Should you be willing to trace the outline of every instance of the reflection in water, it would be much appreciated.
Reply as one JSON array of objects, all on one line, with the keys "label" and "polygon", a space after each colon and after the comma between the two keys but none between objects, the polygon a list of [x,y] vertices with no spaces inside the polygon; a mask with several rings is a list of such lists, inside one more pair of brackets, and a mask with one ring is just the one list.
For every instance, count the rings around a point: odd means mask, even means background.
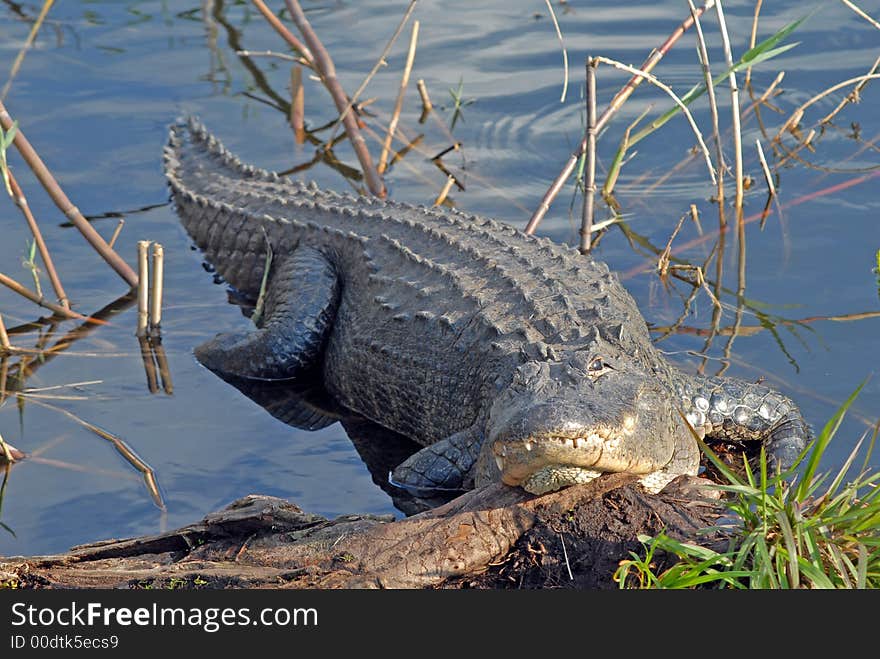
[{"label": "reflection in water", "polygon": [[295,380],[271,381],[227,377],[223,378],[277,419],[295,428],[310,431],[322,429],[338,421],[343,428],[368,469],[374,483],[390,496],[396,508],[408,515],[414,514],[446,502],[455,496],[430,498],[417,497],[389,483],[389,475],[393,469],[422,447],[408,438],[381,426],[341,406],[323,387],[320,373],[314,372]]}]

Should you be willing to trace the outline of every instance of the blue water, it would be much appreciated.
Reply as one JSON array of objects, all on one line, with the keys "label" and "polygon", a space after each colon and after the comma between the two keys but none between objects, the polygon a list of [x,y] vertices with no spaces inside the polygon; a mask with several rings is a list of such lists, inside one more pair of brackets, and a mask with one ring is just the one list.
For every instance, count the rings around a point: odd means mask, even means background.
[{"label": "blue water", "polygon": [[[155,472],[166,510],[156,507],[140,474],[104,440],[69,417],[27,398],[0,406],[0,434],[33,457],[7,471],[0,515],[0,555],[51,553],[93,540],[151,533],[189,523],[247,493],[286,496],[308,511],[329,516],[353,512],[402,514],[372,477],[339,423],[311,433],[292,428],[194,362],[192,347],[217,333],[249,324],[203,268],[168,201],[160,160],[168,124],[182,114],[197,114],[230,148],[258,166],[285,171],[314,159],[314,145],[297,145],[278,103],[287,102],[290,64],[279,59],[238,57],[234,49],[286,51],[284,45],[248,2],[69,1],[54,5],[4,102],[77,207],[90,216],[122,211],[126,221],[115,248],[134,266],[137,240],[159,241],[166,254],[162,332],[174,393],[149,392],[136,337],[133,305],[32,371],[27,387],[56,387],[40,398],[122,438]],[[824,468],[836,469],[880,415],[880,386],[876,381],[880,305],[875,256],[880,246],[878,215],[875,81],[800,158],[777,172],[781,212],[746,226],[746,308],[735,341],[722,332],[701,358],[713,310],[706,292],[699,292],[678,332],[658,344],[686,369],[765,379],[798,401],[806,417],[818,430],[860,383],[868,380],[826,455]],[[429,159],[458,140],[463,149],[443,159],[467,188],[450,193],[454,205],[523,226],[583,133],[583,60],[590,53],[637,66],[683,19],[684,2],[554,2],[570,65],[567,98],[560,103],[564,75],[562,50],[543,1],[419,3],[420,43],[400,125],[409,137],[425,133],[419,148],[393,167],[385,178],[393,198],[431,204],[446,178]],[[751,81],[757,96],[784,70],[783,92],[760,112],[766,135],[750,112],[743,127],[745,168],[755,181],[744,202],[747,217],[762,211],[767,195],[754,145],[759,137],[772,167],[778,160],[769,139],[797,106],[837,82],[866,73],[877,56],[880,33],[841,3],[828,3],[790,38],[801,45],[755,68]],[[680,217],[696,204],[706,238],[687,220],[673,245],[677,256],[701,265],[716,239],[717,209],[704,163],[688,154],[695,138],[679,116],[637,146],[621,175],[616,194],[629,229],[662,250]],[[15,152],[8,157],[44,232],[63,283],[77,310],[92,313],[124,294],[128,288],[90,249],[46,196]],[[334,60],[340,81],[350,93],[360,85],[394,30],[407,2],[303,4]],[[595,254],[618,271],[654,328],[675,324],[691,288],[679,282],[667,291],[655,273],[656,257],[614,227],[600,241]],[[375,157],[395,100],[410,33],[407,28],[368,88],[368,143]],[[0,271],[30,286],[30,273],[21,265],[29,235],[13,204],[0,201]],[[643,85],[604,132],[599,143],[600,183],[626,127],[650,106],[661,112],[671,103],[663,93]],[[21,48],[41,3],[0,4],[0,82]],[[690,32],[655,71],[680,94],[702,78]],[[568,184],[537,231],[560,241],[576,242],[581,201]],[[721,329],[736,323],[737,239],[730,231],[725,242]],[[724,6],[735,53],[745,52],[751,28],[754,3],[729,1]],[[759,25],[759,40],[809,11],[806,3],[787,1],[765,6]],[[306,125],[315,128],[333,119],[332,103],[317,82],[306,80]],[[42,316],[37,307],[2,289],[0,311],[9,329]],[[297,175],[339,192],[355,186],[337,170],[320,163]],[[604,106],[627,76],[603,65],[598,73],[600,106]],[[438,110],[422,125],[414,82],[424,79]],[[804,120],[805,130],[836,105],[850,87],[811,106]],[[719,90],[725,158],[731,163],[729,91]],[[705,19],[714,71],[723,70],[716,21]],[[706,98],[692,108],[715,157]],[[451,137],[452,94],[460,85],[462,108]],[[37,346],[39,331],[12,336],[19,347]],[[53,342],[77,323],[39,330]],[[95,219],[95,228],[109,238],[117,219]],[[348,166],[358,165],[345,143],[335,153]],[[878,18],[878,3],[862,2],[861,7]],[[860,314],[859,319],[796,321]],[[600,202],[597,220],[609,216]]]}]

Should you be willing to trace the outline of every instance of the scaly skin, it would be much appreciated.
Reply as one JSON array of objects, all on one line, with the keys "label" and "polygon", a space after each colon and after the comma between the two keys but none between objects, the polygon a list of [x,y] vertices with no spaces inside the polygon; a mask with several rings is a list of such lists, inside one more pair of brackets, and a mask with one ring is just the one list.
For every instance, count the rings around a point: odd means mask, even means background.
[{"label": "scaly skin", "polygon": [[706,438],[762,440],[775,467],[789,468],[810,438],[808,428],[792,401],[767,387],[729,378],[704,378],[681,373],[655,349],[636,303],[605,264],[547,239],[530,236],[495,220],[453,211],[335,194],[242,164],[192,119],[174,126],[165,153],[166,174],[184,226],[229,285],[256,299],[262,278],[267,243],[272,245],[273,255],[262,328],[246,335],[223,335],[195,350],[201,362],[224,377],[272,379],[295,378],[302,370],[319,365],[328,391],[344,406],[425,446],[393,472],[392,481],[413,491],[466,489],[498,479],[540,493],[584,481],[602,472],[625,471],[643,475],[642,482],[655,492],[678,474],[696,474],[699,450],[682,416]]}]

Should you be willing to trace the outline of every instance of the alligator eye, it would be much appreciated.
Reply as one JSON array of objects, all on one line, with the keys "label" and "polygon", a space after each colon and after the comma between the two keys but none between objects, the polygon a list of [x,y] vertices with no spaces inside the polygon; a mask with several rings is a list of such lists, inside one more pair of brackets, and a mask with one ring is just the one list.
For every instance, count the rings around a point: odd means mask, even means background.
[{"label": "alligator eye", "polygon": [[589,376],[594,377],[600,375],[610,369],[610,366],[606,363],[600,357],[596,357],[589,362],[587,370]]}]

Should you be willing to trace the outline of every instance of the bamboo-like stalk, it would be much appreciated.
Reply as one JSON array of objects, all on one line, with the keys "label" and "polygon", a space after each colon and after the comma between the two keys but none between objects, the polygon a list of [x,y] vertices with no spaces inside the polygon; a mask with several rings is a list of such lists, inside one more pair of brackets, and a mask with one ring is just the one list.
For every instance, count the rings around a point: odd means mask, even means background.
[{"label": "bamboo-like stalk", "polygon": [[137,242],[138,269],[139,275],[137,293],[137,306],[138,310],[137,319],[136,336],[141,337],[146,336],[149,316],[149,285],[148,252],[150,241],[142,240]]},{"label": "bamboo-like stalk", "polygon": [[[76,227],[85,238],[106,262],[132,287],[137,286],[137,276],[134,272],[117,253],[110,248],[100,235],[83,216],[79,210],[68,198],[29,142],[19,126],[15,134],[13,142],[24,159],[53,201],[62,212]],[[6,131],[13,127],[13,120],[1,100],[0,103],[0,123]]]},{"label": "bamboo-like stalk", "polygon": [[18,53],[12,65],[8,79],[0,93],[0,100],[5,99],[13,81],[19,70],[25,56],[35,40],[37,34],[54,2],[54,0],[44,0],[44,3],[37,17],[34,22],[23,46]]},{"label": "bamboo-like stalk", "polygon": [[288,44],[301,53],[304,58],[311,63],[314,63],[314,58],[310,50],[292,33],[287,28],[269,8],[265,4],[262,0],[251,0],[254,5],[269,23]]},{"label": "bamboo-like stalk", "polygon": [[[734,145],[735,189],[735,208],[738,222],[742,223],[743,213],[744,187],[741,118],[739,102],[739,91],[735,72],[731,71],[728,76],[731,92],[731,101],[732,133]],[[732,69],[734,64],[728,31],[726,25],[721,0],[717,0],[715,5],[727,68]]]},{"label": "bamboo-like stalk", "polygon": [[152,275],[150,291],[150,329],[151,333],[159,334],[161,323],[163,288],[164,272],[164,247],[160,244],[154,243],[152,247]]},{"label": "bamboo-like stalk", "polygon": [[862,18],[864,19],[874,26],[875,28],[880,29],[880,23],[862,10],[856,5],[849,0],[841,0],[841,2],[853,11]]},{"label": "bamboo-like stalk", "polygon": [[[532,215],[524,230],[528,235],[533,233],[555,199],[565,182],[569,178],[586,148],[586,137],[571,155],[562,170],[545,193],[538,207]],[[693,16],[688,16],[670,35],[664,43],[652,52],[641,66],[640,71],[647,73],[654,69],[658,63],[687,30],[693,25]],[[643,80],[642,76],[634,75],[615,96],[607,107],[597,119],[596,131],[600,132]],[[698,11],[699,16],[713,6],[715,0],[707,0]]]},{"label": "bamboo-like stalk", "polygon": [[293,20],[313,54],[315,65],[339,112],[342,116],[342,121],[349,139],[361,165],[368,188],[373,195],[382,198],[386,197],[386,188],[376,169],[356,122],[354,115],[348,111],[349,105],[348,100],[336,76],[335,65],[308,21],[297,0],[285,0]]},{"label": "bamboo-like stalk", "polygon": [[392,115],[380,155],[379,163],[377,169],[378,173],[383,175],[386,170],[388,158],[393,138],[396,131],[402,109],[405,94],[414,61],[419,30],[419,21],[415,20],[413,24],[410,43],[397,97]]},{"label": "bamboo-like stalk", "polygon": [[597,63],[593,57],[587,57],[586,64],[586,82],[587,143],[587,160],[584,175],[584,198],[579,247],[581,254],[587,254],[590,250],[590,243],[594,214],[594,202],[596,190],[596,140],[597,136],[596,123],[597,119],[596,102],[596,71]]},{"label": "bamboo-like stalk", "polygon": [[298,65],[294,65],[291,69],[291,102],[289,118],[289,122],[294,133],[297,144],[303,144],[305,140],[304,117],[304,88],[302,82],[302,67]]},{"label": "bamboo-like stalk", "polygon": [[70,307],[69,301],[61,283],[38,225],[31,211],[26,198],[11,170],[7,170],[11,190],[13,194],[13,201],[23,214],[31,232],[56,296],[60,305],[66,308]]}]

